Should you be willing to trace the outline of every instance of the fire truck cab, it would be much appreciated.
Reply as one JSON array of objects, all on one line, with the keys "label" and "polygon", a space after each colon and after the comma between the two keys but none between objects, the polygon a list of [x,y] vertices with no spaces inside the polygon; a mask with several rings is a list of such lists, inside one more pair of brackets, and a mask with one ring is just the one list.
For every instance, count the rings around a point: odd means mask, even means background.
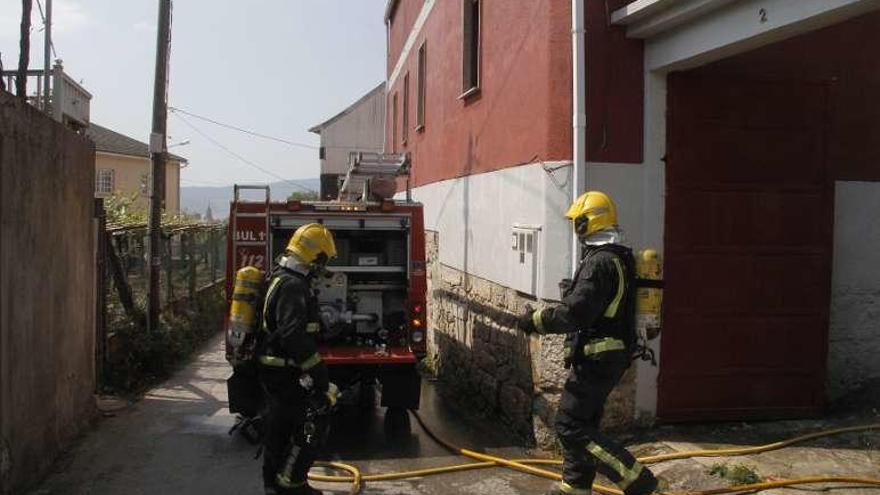
[{"label": "fire truck cab", "polygon": [[[422,204],[411,201],[408,187],[405,201],[392,199],[400,177],[408,177],[409,162],[407,155],[387,155],[371,153],[353,153],[349,171],[341,187],[339,199],[331,201],[272,201],[268,186],[235,186],[230,210],[227,265],[227,299],[231,301],[233,279],[238,268],[250,265],[270,272],[275,260],[282,254],[290,237],[297,228],[308,223],[322,223],[334,234],[338,256],[328,264],[328,273],[314,280],[313,285],[324,324],[319,335],[320,352],[330,371],[331,380],[343,390],[364,390],[378,384],[383,407],[414,409],[419,407],[421,382],[416,366],[426,351],[426,294],[425,239]],[[246,200],[243,193],[249,190],[265,193],[263,198]]]}]

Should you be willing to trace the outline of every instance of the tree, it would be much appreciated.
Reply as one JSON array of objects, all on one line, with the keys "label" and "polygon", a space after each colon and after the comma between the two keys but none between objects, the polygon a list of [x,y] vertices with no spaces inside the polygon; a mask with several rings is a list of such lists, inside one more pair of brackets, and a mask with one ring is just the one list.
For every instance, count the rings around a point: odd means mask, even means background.
[{"label": "tree", "polygon": [[315,201],[319,200],[319,194],[315,191],[293,191],[288,198],[288,201]]}]

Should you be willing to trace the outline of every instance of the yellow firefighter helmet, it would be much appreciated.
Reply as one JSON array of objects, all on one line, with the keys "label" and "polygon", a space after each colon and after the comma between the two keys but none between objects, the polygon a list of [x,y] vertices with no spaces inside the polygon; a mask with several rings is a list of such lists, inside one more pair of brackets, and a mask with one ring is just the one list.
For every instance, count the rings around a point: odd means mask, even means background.
[{"label": "yellow firefighter helmet", "polygon": [[337,253],[333,236],[331,232],[323,225],[316,223],[311,223],[298,228],[291,237],[286,249],[286,251],[296,256],[302,262],[307,264],[320,263],[326,263],[328,260],[336,257]]},{"label": "yellow firefighter helmet", "polygon": [[578,236],[585,237],[595,232],[613,227],[617,224],[616,208],[611,198],[604,193],[597,191],[589,191],[578,197],[571,205],[565,216],[572,220],[573,226]]}]

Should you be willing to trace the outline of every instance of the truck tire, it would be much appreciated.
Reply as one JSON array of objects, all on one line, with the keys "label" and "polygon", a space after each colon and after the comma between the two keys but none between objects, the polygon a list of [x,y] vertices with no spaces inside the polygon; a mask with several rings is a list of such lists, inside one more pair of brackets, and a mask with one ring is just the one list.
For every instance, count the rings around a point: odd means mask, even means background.
[{"label": "truck tire", "polygon": [[395,365],[383,367],[378,375],[381,386],[381,405],[388,408],[419,409],[421,390],[421,378],[414,363],[405,365]]},{"label": "truck tire", "polygon": [[401,440],[407,438],[411,435],[411,426],[410,415],[406,409],[397,407],[390,407],[386,409],[384,420],[384,429],[386,437],[390,440]]}]

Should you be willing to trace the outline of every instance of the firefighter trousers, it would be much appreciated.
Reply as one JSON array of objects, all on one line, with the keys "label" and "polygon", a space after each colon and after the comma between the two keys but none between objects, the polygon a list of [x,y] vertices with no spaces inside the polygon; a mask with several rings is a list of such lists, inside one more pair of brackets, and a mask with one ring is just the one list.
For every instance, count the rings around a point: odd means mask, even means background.
[{"label": "firefighter trousers", "polygon": [[306,484],[308,472],[315,460],[318,453],[316,447],[308,445],[305,441],[303,429],[306,418],[306,392],[298,383],[298,374],[294,369],[261,367],[260,378],[267,398],[268,410],[263,445],[263,464],[262,471],[264,486],[275,488],[279,494],[289,491],[291,487],[280,486],[276,480],[295,446],[300,449],[290,477],[292,487],[299,487]]},{"label": "firefighter trousers", "polygon": [[[588,359],[573,366],[565,385],[555,426],[563,451],[563,480],[559,490],[565,493],[589,493],[597,471],[603,474],[616,484],[628,495],[650,494],[656,486],[656,480],[650,470],[644,467],[623,447],[600,432],[600,423],[606,399],[628,367],[630,361],[624,356],[601,360]],[[623,351],[614,353],[624,355]]]}]

